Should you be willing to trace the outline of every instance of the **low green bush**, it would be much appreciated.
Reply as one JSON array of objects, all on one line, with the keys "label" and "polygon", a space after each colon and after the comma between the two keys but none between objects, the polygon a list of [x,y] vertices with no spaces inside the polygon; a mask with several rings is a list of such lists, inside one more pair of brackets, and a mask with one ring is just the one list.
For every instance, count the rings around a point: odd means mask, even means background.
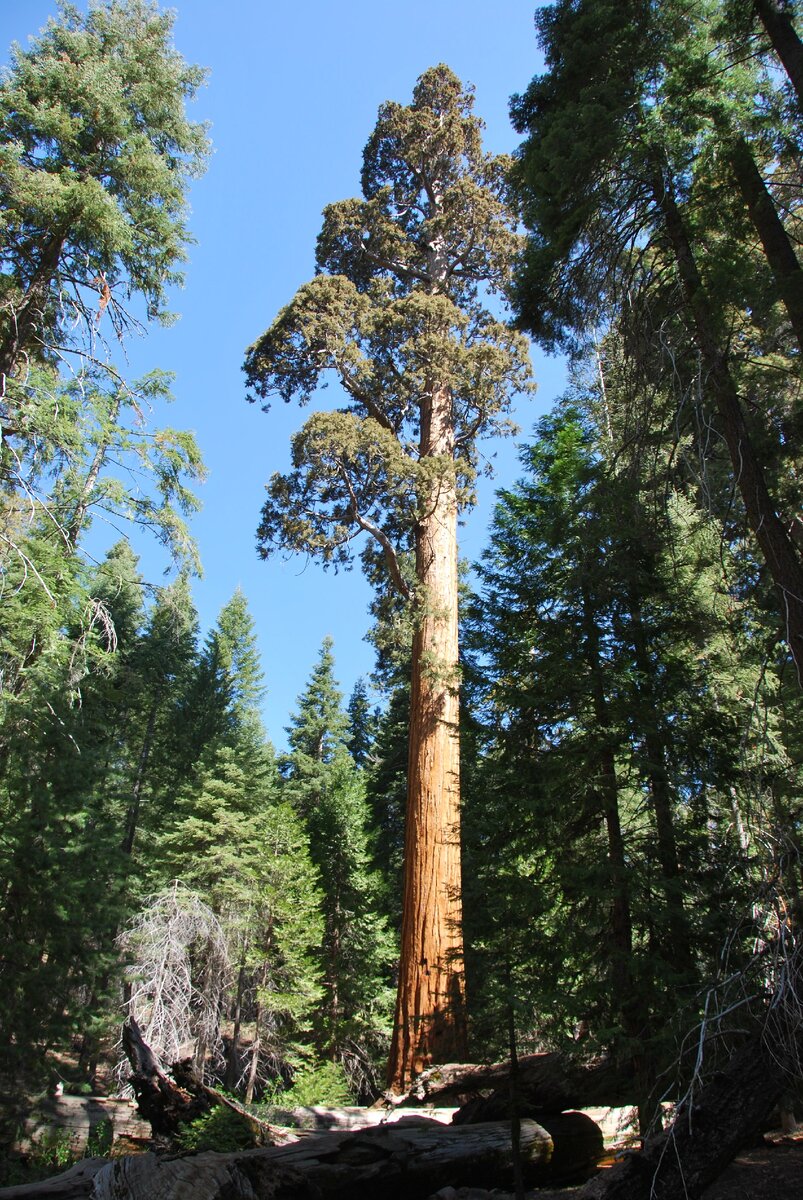
[{"label": "low green bush", "polygon": [[253,1133],[245,1118],[234,1110],[226,1106],[215,1106],[192,1122],[184,1125],[176,1140],[179,1147],[182,1151],[195,1152],[210,1150],[220,1152],[230,1152],[251,1148],[255,1145]]}]

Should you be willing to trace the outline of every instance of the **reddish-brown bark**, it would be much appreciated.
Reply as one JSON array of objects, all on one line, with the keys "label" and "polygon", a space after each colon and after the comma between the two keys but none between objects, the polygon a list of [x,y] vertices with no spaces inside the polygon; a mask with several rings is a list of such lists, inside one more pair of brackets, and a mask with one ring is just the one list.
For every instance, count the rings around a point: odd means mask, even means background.
[{"label": "reddish-brown bark", "polygon": [[454,440],[449,389],[435,387],[422,404],[421,456],[444,467],[432,481],[416,531],[416,571],[420,610],[413,648],[401,959],[395,1023],[388,1072],[389,1087],[404,1092],[414,1075],[432,1063],[466,1058],[466,1043],[461,901],[457,575],[457,495],[453,464]]}]

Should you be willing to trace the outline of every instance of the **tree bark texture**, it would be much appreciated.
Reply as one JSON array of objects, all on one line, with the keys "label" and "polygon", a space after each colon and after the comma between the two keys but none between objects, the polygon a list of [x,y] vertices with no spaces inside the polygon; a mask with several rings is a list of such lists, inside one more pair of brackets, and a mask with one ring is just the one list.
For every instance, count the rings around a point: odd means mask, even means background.
[{"label": "tree bark texture", "polygon": [[733,140],[730,152],[731,169],[760,240],[781,298],[785,307],[799,347],[803,354],[803,270],[762,175],[757,166],[747,141],[741,135]]},{"label": "tree bark texture", "polygon": [[[419,1117],[410,1117],[391,1127],[379,1127],[356,1133],[337,1133],[308,1136],[290,1145],[231,1154],[204,1153],[183,1158],[142,1155],[111,1162],[95,1181],[94,1200],[147,1200],[173,1200],[177,1196],[192,1195],[195,1200],[227,1200],[257,1196],[288,1200],[323,1197],[339,1200],[423,1200],[441,1187],[483,1183],[491,1187],[511,1177],[511,1134],[509,1121],[456,1129]],[[521,1152],[527,1168],[537,1172],[539,1164],[549,1165],[554,1143],[544,1128],[532,1121],[523,1121],[521,1135]]]},{"label": "tree bark texture", "polygon": [[416,530],[416,566],[419,612],[413,646],[401,953],[395,1021],[387,1081],[393,1091],[404,1092],[414,1076],[430,1064],[466,1058],[465,994],[462,940],[459,755],[457,513],[451,397],[447,388],[435,387],[422,403],[421,458],[443,466],[431,483]]},{"label": "tree bark texture", "polygon": [[755,536],[777,591],[787,639],[796,667],[799,682],[803,685],[803,564],[787,523],[782,520],[768,489],[763,467],[759,460],[746,421],[741,400],[729,370],[724,352],[718,345],[711,318],[711,307],[700,277],[681,213],[675,200],[671,187],[659,172],[654,184],[654,198],[663,216],[705,372],[707,386],[719,412],[721,427],[732,464],[735,482],[743,502],[748,522]]},{"label": "tree bark texture", "polygon": [[799,104],[803,109],[803,45],[794,27],[791,17],[783,0],[753,0],[753,7],[768,36],[770,41],[784,68],[796,94]]}]

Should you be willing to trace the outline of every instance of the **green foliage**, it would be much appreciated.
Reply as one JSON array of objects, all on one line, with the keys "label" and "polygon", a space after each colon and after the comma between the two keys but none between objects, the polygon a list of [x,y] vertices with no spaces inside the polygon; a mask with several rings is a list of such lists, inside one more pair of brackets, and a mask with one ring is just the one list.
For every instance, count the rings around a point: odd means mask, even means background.
[{"label": "green foliage", "polygon": [[[303,287],[248,352],[245,366],[250,399],[269,401],[273,394],[305,404],[331,371],[349,401],[343,410],[315,413],[293,440],[293,472],[272,477],[259,531],[260,552],[266,556],[282,547],[315,554],[326,564],[345,566],[352,562],[352,541],[363,532],[375,541],[394,589],[406,596],[411,588],[402,561],[416,521],[437,478],[459,478],[463,503],[470,504],[477,461],[475,440],[505,430],[504,414],[513,393],[530,387],[525,341],[495,318],[479,300],[478,285],[493,293],[504,287],[519,240],[506,201],[505,162],[482,153],[479,121],[471,112],[473,98],[448,68],[440,64],[420,77],[410,106],[384,104],[364,155],[363,198],[327,206],[317,249],[318,275]],[[435,381],[451,393],[454,451],[418,450],[422,401]]]},{"label": "green foliage", "polygon": [[[729,555],[717,525],[680,491],[655,496],[648,464],[609,454],[612,415],[624,401],[620,377],[610,370],[601,386],[578,373],[573,390],[522,451],[523,479],[499,496],[488,549],[478,570],[483,590],[471,605],[469,693],[479,725],[479,758],[471,775],[465,822],[467,869],[466,914],[476,1037],[504,1054],[503,1019],[512,994],[518,1030],[527,1039],[561,1045],[581,1026],[596,1044],[631,1064],[649,1121],[647,1093],[656,1073],[673,1061],[681,1028],[695,1021],[699,999],[720,975],[722,946],[729,944],[729,971],[746,965],[753,943],[734,934],[762,884],[761,854],[737,829],[743,813],[778,804],[791,760],[774,735],[757,739],[755,697],[772,723],[780,717],[773,669],[747,592],[734,604],[740,573],[739,557]],[[755,786],[765,754],[774,759],[778,783]]]},{"label": "green foliage", "polygon": [[372,709],[367,688],[363,679],[359,678],[355,684],[347,706],[347,712],[349,724],[348,739],[348,749],[357,767],[365,767],[371,759],[379,720],[380,711],[377,706]]},{"label": "green foliage", "polygon": [[194,1153],[206,1151],[213,1151],[219,1153],[233,1153],[240,1150],[253,1148],[255,1144],[253,1132],[245,1117],[234,1109],[224,1105],[215,1105],[191,1122],[183,1125],[176,1139],[178,1147],[181,1151]]},{"label": "green foliage", "polygon": [[331,639],[326,639],[289,731],[290,752],[284,766],[287,781],[283,790],[304,820],[309,835],[311,856],[320,874],[324,930],[319,959],[325,996],[316,1021],[317,1041],[324,1052],[347,1063],[354,1088],[359,1091],[368,1078],[373,1088],[373,1062],[387,1027],[391,999],[388,975],[393,953],[392,941],[378,910],[378,880],[368,866],[367,815],[363,778],[347,748],[349,724],[335,680]]},{"label": "green foliage", "polygon": [[105,1118],[90,1128],[85,1151],[85,1157],[109,1157],[112,1148],[114,1137],[114,1126],[111,1118]]},{"label": "green foliage", "polygon": [[331,1061],[306,1061],[294,1072],[291,1086],[275,1095],[273,1102],[284,1107],[306,1107],[320,1105],[342,1106],[351,1104],[355,1101],[342,1065]]},{"label": "green foliage", "polygon": [[0,88],[2,237],[7,296],[29,300],[35,288],[37,307],[46,313],[48,328],[58,319],[52,301],[61,286],[73,284],[88,316],[97,303],[84,298],[104,280],[112,291],[107,310],[120,331],[131,322],[121,304],[127,292],[143,295],[150,315],[166,318],[166,288],[181,279],[177,266],[190,239],[185,222],[187,181],[201,171],[208,149],[204,128],[187,120],[184,107],[203,81],[204,72],[185,63],[171,45],[173,14],[162,14],[146,0],[112,0],[92,4],[85,15],[68,4],[26,51],[14,46],[11,67]]}]

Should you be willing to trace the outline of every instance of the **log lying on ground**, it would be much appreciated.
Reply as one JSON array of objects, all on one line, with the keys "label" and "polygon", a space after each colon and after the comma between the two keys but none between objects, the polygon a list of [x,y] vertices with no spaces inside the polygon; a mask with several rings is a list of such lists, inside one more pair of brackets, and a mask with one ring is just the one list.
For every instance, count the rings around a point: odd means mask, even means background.
[{"label": "log lying on ground", "polygon": [[[384,1124],[391,1124],[412,1114],[410,1109],[401,1107],[392,1110],[361,1106],[334,1106],[316,1105],[285,1108],[271,1106],[269,1110],[272,1123],[282,1127],[310,1131],[357,1130]],[[451,1124],[455,1115],[459,1110],[453,1107],[440,1109],[428,1106],[422,1115],[446,1125]],[[504,1114],[499,1119],[506,1119],[510,1114]]]},{"label": "log lying on ground", "polygon": [[[633,1079],[610,1060],[600,1059],[585,1065],[579,1064],[563,1054],[554,1052],[521,1056],[518,1065],[520,1094],[527,1097],[529,1106],[540,1111],[556,1113],[570,1109],[594,1107],[617,1107],[635,1103]],[[439,1107],[462,1106],[472,1100],[485,1098],[494,1091],[506,1092],[509,1088],[509,1063],[491,1065],[447,1064],[430,1068],[419,1076],[408,1094],[401,1099],[388,1096],[385,1102],[415,1107],[425,1104]]]},{"label": "log lying on ground", "polygon": [[679,1112],[672,1126],[665,1132],[649,1140],[641,1152],[629,1154],[623,1162],[590,1182],[573,1200],[697,1200],[711,1182],[717,1178],[741,1148],[756,1138],[773,1107],[788,1085],[788,1076],[778,1056],[767,1047],[765,1038],[757,1037],[741,1048]]},{"label": "log lying on ground", "polygon": [[[512,1164],[510,1123],[502,1122],[456,1128],[422,1117],[409,1117],[396,1123],[355,1132],[309,1135],[291,1145],[223,1155],[207,1153],[179,1158],[151,1154],[115,1160],[94,1179],[93,1200],[171,1200],[178,1195],[192,1195],[193,1200],[233,1200],[257,1195],[275,1200],[300,1200],[322,1196],[330,1200],[423,1200],[442,1187],[467,1185],[496,1186],[510,1179]],[[521,1153],[526,1175],[537,1171],[539,1164],[548,1164],[554,1150],[551,1136],[534,1121],[524,1120],[521,1127]]]},{"label": "log lying on ground", "polygon": [[95,1157],[82,1160],[65,1172],[47,1179],[28,1184],[18,1185],[0,1189],[0,1199],[5,1200],[80,1200],[90,1196],[95,1176],[108,1165],[108,1159]]}]

